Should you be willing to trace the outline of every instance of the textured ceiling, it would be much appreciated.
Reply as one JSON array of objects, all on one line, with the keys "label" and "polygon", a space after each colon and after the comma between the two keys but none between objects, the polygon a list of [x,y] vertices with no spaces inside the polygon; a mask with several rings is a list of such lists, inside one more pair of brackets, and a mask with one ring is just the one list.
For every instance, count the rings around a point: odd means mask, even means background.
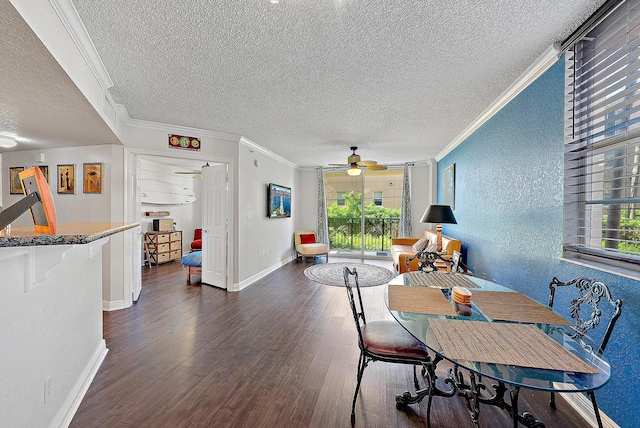
[{"label": "textured ceiling", "polygon": [[115,85],[111,92],[116,103],[124,104],[132,118],[200,128],[241,135],[299,165],[307,166],[346,161],[350,145],[358,145],[361,156],[388,163],[434,158],[554,42],[562,41],[604,1],[512,0],[391,0],[375,2],[360,0],[281,0],[275,5],[266,0],[195,0],[178,2],[151,0],[72,0]]},{"label": "textured ceiling", "polygon": [[0,1],[0,26],[3,30],[0,40],[0,118],[0,135],[19,138],[19,145],[12,149],[0,148],[0,153],[7,151],[109,144],[121,144],[117,138],[22,18],[8,1]]},{"label": "textured ceiling", "polygon": [[[277,5],[265,0],[72,0],[115,86],[110,89],[114,101],[125,106],[131,118],[241,135],[299,165],[312,166],[345,161],[351,145],[359,146],[360,156],[388,164],[433,158],[483,111],[554,42],[562,41],[605,0],[475,0],[390,0],[378,2],[359,0],[280,0]],[[83,139],[85,131],[93,129],[89,145],[113,137],[67,77],[23,22],[17,24],[14,10],[4,1],[0,9],[5,30],[0,46],[4,61],[0,66],[0,129],[33,127],[33,136],[51,131],[55,142],[65,140],[71,145]]]}]

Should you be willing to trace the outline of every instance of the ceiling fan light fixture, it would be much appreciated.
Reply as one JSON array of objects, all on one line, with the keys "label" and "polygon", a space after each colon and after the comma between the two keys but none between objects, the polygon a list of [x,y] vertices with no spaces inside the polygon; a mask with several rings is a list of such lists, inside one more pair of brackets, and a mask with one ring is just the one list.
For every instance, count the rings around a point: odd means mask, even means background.
[{"label": "ceiling fan light fixture", "polygon": [[357,163],[351,163],[351,167],[347,170],[347,174],[351,176],[359,176],[362,172],[362,171],[357,165]]}]

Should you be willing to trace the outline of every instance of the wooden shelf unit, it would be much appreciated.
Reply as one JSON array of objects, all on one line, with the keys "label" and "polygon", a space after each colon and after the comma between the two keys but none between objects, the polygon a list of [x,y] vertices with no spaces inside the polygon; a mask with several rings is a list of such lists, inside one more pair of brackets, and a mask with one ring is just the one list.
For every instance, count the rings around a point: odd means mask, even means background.
[{"label": "wooden shelf unit", "polygon": [[182,231],[162,231],[158,232],[145,232],[145,242],[147,245],[149,253],[150,264],[154,264],[157,265],[175,260],[180,260],[182,256]]}]

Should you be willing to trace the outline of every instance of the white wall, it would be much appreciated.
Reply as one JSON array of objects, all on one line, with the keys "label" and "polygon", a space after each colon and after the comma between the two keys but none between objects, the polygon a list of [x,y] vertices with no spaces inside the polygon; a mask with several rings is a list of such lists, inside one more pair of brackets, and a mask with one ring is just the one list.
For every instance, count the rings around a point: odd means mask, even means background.
[{"label": "white wall", "polygon": [[[122,173],[122,156],[123,146],[100,146],[78,147],[63,149],[54,149],[34,151],[6,152],[2,157],[2,177],[9,177],[9,167],[30,167],[38,165],[48,165],[50,182],[58,223],[84,222],[88,221],[101,222],[122,221],[122,203],[121,199]],[[101,194],[84,194],[82,187],[82,175],[83,163],[92,163],[103,162],[103,182]],[[57,183],[57,175],[56,170],[58,164],[76,164],[76,183],[75,194],[60,194],[56,193]],[[8,186],[2,186],[2,193],[3,207],[7,208],[21,199],[22,195],[10,195]],[[13,224],[23,226],[28,226],[32,224],[29,214],[25,213]],[[36,162],[36,156],[40,153],[44,153],[45,162]],[[116,219],[111,218],[116,213]]]},{"label": "white wall", "polygon": [[[238,264],[237,288],[241,288],[290,261],[292,257],[292,242],[296,219],[299,214],[293,209],[299,206],[298,199],[309,202],[308,196],[300,191],[297,170],[292,165],[278,160],[249,146],[241,145],[239,149],[238,174]],[[292,188],[292,217],[288,218],[268,219],[267,214],[267,189],[269,182]]]},{"label": "white wall", "polygon": [[[99,242],[85,245],[59,246],[0,248],[0,271],[2,275],[0,294],[0,340],[2,347],[0,354],[0,412],[2,416],[1,426],[19,428],[67,426],[106,353],[102,329],[101,292],[101,254]],[[30,265],[42,271],[42,275],[30,276]],[[61,258],[47,271],[52,254]],[[40,276],[42,281],[34,288],[29,289],[33,279]],[[46,394],[45,379],[50,379],[50,394]],[[64,258],[60,253],[65,251]]]}]

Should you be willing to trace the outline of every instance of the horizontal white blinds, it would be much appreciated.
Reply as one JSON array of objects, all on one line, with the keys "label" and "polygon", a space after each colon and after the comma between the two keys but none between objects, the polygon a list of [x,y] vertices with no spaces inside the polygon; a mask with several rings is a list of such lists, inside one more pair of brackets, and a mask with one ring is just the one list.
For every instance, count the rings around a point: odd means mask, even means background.
[{"label": "horizontal white blinds", "polygon": [[640,10],[639,1],[626,1],[602,21],[566,53],[566,108],[564,230],[564,247],[566,251],[589,254],[609,259],[640,263],[640,175]]}]

